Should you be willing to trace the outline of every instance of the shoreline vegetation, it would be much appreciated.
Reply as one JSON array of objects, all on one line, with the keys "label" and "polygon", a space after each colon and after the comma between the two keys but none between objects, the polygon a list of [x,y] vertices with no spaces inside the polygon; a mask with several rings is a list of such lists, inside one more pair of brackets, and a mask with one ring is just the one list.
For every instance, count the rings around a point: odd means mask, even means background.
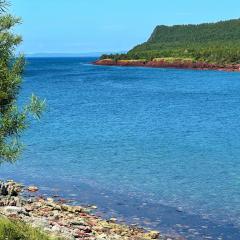
[{"label": "shoreline vegetation", "polygon": [[75,239],[94,240],[150,240],[154,239],[165,240],[179,240],[184,238],[179,237],[167,236],[162,235],[157,231],[148,231],[134,225],[126,225],[117,223],[117,219],[112,218],[108,220],[102,219],[94,214],[94,210],[98,207],[94,206],[83,207],[83,206],[68,205],[68,201],[57,196],[46,198],[37,193],[39,188],[32,186],[26,188],[22,185],[11,180],[4,182],[0,181],[0,239],[5,239],[12,240],[16,239],[37,240],[43,239],[50,240],[71,240]]},{"label": "shoreline vegetation", "polygon": [[234,20],[223,21],[212,23],[181,25],[167,26],[161,25],[156,27],[147,42],[136,46],[125,54],[118,54],[102,55],[100,59],[93,64],[99,65],[120,66],[136,66],[147,67],[170,68],[178,68],[212,70],[231,71],[240,71],[240,19],[232,19]]},{"label": "shoreline vegetation", "polygon": [[97,65],[108,66],[114,66],[135,67],[142,67],[161,68],[173,68],[186,69],[207,70],[216,70],[221,71],[236,72],[240,72],[240,64],[224,64],[226,65],[221,64],[202,62],[198,62],[187,59],[173,58],[159,58],[151,61],[143,60],[145,59],[140,60],[134,59],[136,60],[121,60],[105,59],[101,59],[94,62],[93,64]]}]

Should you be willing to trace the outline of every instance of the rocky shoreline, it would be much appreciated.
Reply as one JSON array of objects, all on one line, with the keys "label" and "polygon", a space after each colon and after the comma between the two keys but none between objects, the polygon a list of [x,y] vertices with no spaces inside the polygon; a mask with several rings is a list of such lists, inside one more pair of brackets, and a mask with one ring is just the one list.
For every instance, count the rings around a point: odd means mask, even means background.
[{"label": "rocky shoreline", "polygon": [[142,67],[163,68],[173,68],[186,69],[207,70],[216,70],[221,71],[236,72],[240,72],[240,64],[236,64],[222,65],[203,62],[183,61],[179,60],[173,61],[171,62],[162,60],[158,61],[154,61],[132,60],[120,60],[116,61],[111,59],[101,59],[103,60],[98,60],[93,63],[93,64],[97,65],[110,66],[116,66],[135,67],[137,66]]},{"label": "rocky shoreline", "polygon": [[156,231],[147,231],[141,228],[134,226],[129,226],[117,223],[117,219],[104,220],[93,214],[94,210],[97,206],[91,206],[87,207],[68,205],[66,200],[61,199],[57,196],[46,198],[36,193],[38,192],[38,188],[34,186],[26,187],[11,180],[4,182],[0,180],[0,216],[16,220],[22,221],[45,232],[51,236],[55,236],[70,240],[76,239],[93,240],[149,240],[153,239],[168,240],[179,240],[183,238],[164,236]]}]

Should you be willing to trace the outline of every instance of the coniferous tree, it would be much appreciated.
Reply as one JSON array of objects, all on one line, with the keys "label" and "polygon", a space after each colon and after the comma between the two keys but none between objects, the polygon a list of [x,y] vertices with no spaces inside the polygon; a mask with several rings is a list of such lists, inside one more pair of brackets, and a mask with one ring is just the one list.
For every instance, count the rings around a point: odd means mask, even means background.
[{"label": "coniferous tree", "polygon": [[36,96],[32,95],[30,99],[30,103],[19,110],[17,102],[19,92],[22,82],[22,75],[25,63],[24,56],[15,56],[15,52],[16,48],[22,41],[21,37],[13,33],[12,29],[15,25],[20,24],[21,20],[7,13],[8,3],[4,0],[0,0],[0,163],[4,161],[14,162],[19,155],[22,149],[22,145],[20,141],[21,134],[29,126],[29,115],[39,118],[44,107],[44,102],[40,101]]}]

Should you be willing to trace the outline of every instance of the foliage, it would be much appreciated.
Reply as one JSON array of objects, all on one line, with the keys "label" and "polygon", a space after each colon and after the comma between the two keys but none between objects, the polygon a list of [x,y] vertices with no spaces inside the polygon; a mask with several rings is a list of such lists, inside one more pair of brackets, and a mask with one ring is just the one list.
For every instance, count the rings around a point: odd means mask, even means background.
[{"label": "foliage", "polygon": [[13,27],[21,22],[19,18],[14,17],[6,13],[8,3],[2,0],[0,2],[0,163],[4,161],[14,161],[19,155],[23,146],[20,141],[20,137],[23,131],[28,127],[29,119],[29,114],[32,114],[34,117],[39,118],[44,107],[44,102],[41,102],[36,96],[32,95],[30,103],[21,109],[19,109],[17,102],[18,95],[21,87],[22,81],[21,77],[24,69],[25,62],[23,56],[15,56],[14,53],[16,48],[22,41],[21,37],[12,32]]},{"label": "foliage", "polygon": [[195,25],[157,26],[148,41],[135,47],[126,54],[107,56],[101,56],[103,57],[117,59],[143,59],[152,60],[155,58],[167,58],[171,57],[176,58],[190,58],[194,61],[202,61],[211,63],[226,64],[240,64],[240,19],[235,20],[223,21],[216,23],[211,23]]},{"label": "foliage", "polygon": [[49,237],[43,233],[38,230],[31,227],[24,223],[17,221],[11,221],[5,218],[0,218],[0,240],[58,240],[55,238]]}]

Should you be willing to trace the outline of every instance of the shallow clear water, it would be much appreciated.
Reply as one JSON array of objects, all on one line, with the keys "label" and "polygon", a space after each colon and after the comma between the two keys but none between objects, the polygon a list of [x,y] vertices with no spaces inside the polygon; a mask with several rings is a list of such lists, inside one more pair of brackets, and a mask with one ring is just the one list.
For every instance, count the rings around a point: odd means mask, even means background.
[{"label": "shallow clear water", "polygon": [[[27,97],[33,92],[47,100],[47,109],[40,123],[35,123],[24,137],[26,148],[21,161],[12,166],[7,164],[1,166],[1,176],[18,179],[24,182],[38,184],[44,187],[54,186],[64,192],[67,197],[77,196],[80,202],[84,200],[83,183],[99,191],[89,198],[94,204],[96,195],[104,191],[115,198],[123,196],[127,199],[139,199],[139,204],[163,206],[177,208],[181,208],[181,212],[187,216],[197,216],[201,219],[208,219],[211,224],[229,225],[235,229],[240,229],[240,73],[167,69],[135,68],[95,66],[88,63],[94,59],[72,58],[50,58],[48,59],[29,59],[22,92],[21,101],[26,101]],[[236,239],[230,232],[224,233],[224,239]],[[148,210],[143,209],[140,214],[143,218]],[[116,210],[115,214],[125,214]],[[148,216],[149,221],[156,221]],[[207,234],[211,236],[211,229]],[[96,202],[101,206],[101,201]]]}]

